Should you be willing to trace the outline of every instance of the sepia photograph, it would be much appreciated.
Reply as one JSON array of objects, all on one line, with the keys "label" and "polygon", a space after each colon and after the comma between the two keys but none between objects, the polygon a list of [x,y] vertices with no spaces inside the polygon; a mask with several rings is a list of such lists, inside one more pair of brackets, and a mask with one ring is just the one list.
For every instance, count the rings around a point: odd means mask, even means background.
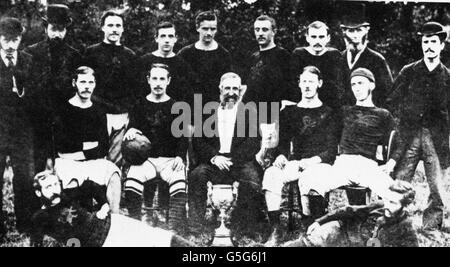
[{"label": "sepia photograph", "polygon": [[134,247],[185,248],[171,258],[174,263],[267,263],[273,259],[272,247],[450,247],[450,1],[384,0],[351,1],[341,0],[0,0],[0,247]]}]

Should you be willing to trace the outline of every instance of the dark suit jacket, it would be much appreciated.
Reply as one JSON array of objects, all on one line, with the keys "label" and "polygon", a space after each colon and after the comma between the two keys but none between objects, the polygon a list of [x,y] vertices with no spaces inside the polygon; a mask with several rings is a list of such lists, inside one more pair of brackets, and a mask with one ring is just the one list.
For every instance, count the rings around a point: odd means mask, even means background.
[{"label": "dark suit jacket", "polygon": [[81,62],[81,55],[79,51],[67,44],[63,44],[59,49],[51,54],[50,47],[48,40],[45,40],[27,47],[24,51],[25,51],[33,56],[34,64],[39,67],[36,70],[36,95],[35,100],[39,106],[39,110],[48,109],[52,109],[47,111],[53,111],[62,105],[75,94],[71,84],[73,71],[78,67]]},{"label": "dark suit jacket", "polygon": [[[28,135],[31,128],[29,120],[31,99],[33,87],[33,82],[32,75],[33,71],[32,66],[32,56],[24,52],[18,52],[17,65],[11,69],[13,70],[8,69],[4,62],[0,58],[0,145],[0,149],[7,145],[14,146],[15,141],[19,145],[25,145],[29,142]],[[13,91],[13,75],[15,79],[17,87],[17,93]]]},{"label": "dark suit jacket", "polygon": [[[238,107],[237,117],[233,140],[232,139],[231,153],[224,156],[229,156],[235,164],[248,162],[254,160],[256,153],[260,150],[261,142],[259,131],[259,124],[257,119],[256,110],[252,109],[245,109],[244,104],[240,103]],[[194,147],[200,163],[207,164],[211,164],[211,160],[214,156],[219,155],[220,145],[220,139],[218,133],[218,128],[216,124],[218,122],[217,107],[214,111],[213,115],[204,115],[203,124],[203,129],[207,128],[211,125],[216,134],[212,137],[206,137],[204,131],[201,137],[194,137],[193,139]],[[250,117],[254,118],[253,116],[256,116],[253,121],[250,120]],[[213,123],[209,123],[211,119],[215,119]]]}]

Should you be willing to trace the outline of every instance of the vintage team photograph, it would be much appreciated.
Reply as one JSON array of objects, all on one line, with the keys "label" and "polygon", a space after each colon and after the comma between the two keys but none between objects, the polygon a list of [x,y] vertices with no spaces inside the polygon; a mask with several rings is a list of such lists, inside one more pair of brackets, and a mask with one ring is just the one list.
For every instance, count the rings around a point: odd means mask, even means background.
[{"label": "vintage team photograph", "polygon": [[[205,248],[340,247],[450,247],[450,1],[244,0],[1,0],[0,8],[0,247],[201,247]],[[248,256],[249,261],[266,262],[266,253]],[[186,261],[197,261],[197,255],[185,254]]]}]

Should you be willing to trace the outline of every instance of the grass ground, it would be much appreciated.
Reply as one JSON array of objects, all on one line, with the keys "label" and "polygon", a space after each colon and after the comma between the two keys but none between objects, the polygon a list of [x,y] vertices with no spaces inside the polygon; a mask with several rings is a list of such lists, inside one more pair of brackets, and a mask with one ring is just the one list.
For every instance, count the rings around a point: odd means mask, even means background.
[{"label": "grass ground", "polygon": [[[420,247],[450,247],[450,168],[446,173],[444,181],[444,186],[446,194],[444,201],[447,207],[446,209],[444,227],[442,231],[422,231],[421,224],[422,212],[427,205],[429,190],[424,176],[423,168],[419,167],[414,179],[413,184],[416,189],[416,200],[409,206],[408,210],[410,211],[413,228],[417,234]],[[4,211],[7,215],[7,221],[8,233],[5,240],[0,242],[0,247],[29,247],[29,238],[25,235],[21,235],[15,230],[13,208],[12,203],[13,195],[11,189],[11,181],[9,173],[6,171],[4,189]],[[263,241],[263,237],[257,238],[256,242],[247,238],[242,238],[238,241],[239,246],[254,246]],[[286,241],[297,239],[303,232],[303,228],[298,230],[289,232],[287,230],[283,239]],[[337,197],[333,200],[337,202],[345,203],[345,195],[340,192],[336,192]],[[44,244],[47,246],[59,246],[52,239],[48,238]],[[285,228],[287,229],[287,217],[285,213],[282,220]],[[190,240],[197,242],[200,246],[207,244],[201,240]],[[166,223],[159,223],[157,226],[164,228],[166,227]],[[165,221],[159,213],[159,222]],[[336,206],[340,203],[334,203]]]}]

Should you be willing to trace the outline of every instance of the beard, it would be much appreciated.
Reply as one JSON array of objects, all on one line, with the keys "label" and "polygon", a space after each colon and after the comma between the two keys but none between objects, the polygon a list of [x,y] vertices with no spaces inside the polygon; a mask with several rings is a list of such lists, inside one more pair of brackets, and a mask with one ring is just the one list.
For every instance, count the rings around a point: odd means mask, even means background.
[{"label": "beard", "polygon": [[58,38],[60,37],[54,37],[56,38],[51,38],[49,39],[49,43],[51,48],[56,48],[61,46],[65,43],[64,39]]},{"label": "beard", "polygon": [[225,95],[221,103],[221,106],[224,107],[228,104],[232,103],[231,100],[233,100],[235,105],[239,99],[239,96],[237,95]]}]

